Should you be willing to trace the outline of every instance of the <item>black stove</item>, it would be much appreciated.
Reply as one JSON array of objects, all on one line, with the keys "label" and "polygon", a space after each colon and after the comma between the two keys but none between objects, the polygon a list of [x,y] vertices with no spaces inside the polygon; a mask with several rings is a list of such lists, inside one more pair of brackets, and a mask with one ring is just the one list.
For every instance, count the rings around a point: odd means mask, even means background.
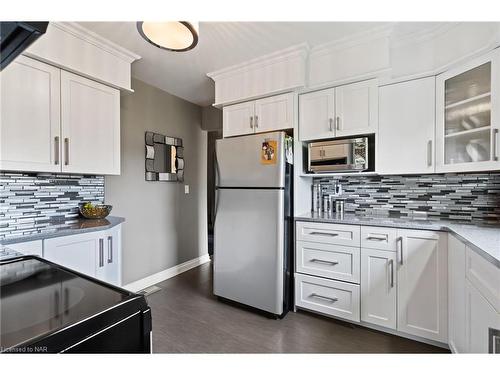
[{"label": "black stove", "polygon": [[0,261],[0,352],[20,353],[49,353],[72,352],[95,353],[151,353],[151,312],[144,297],[91,278],[45,260],[34,256],[22,256]]}]

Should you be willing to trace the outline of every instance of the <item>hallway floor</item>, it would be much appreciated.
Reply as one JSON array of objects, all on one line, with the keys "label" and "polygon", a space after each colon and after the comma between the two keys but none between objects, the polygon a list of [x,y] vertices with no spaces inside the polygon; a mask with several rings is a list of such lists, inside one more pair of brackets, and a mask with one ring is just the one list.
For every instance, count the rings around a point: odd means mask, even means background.
[{"label": "hallway floor", "polygon": [[212,263],[206,263],[198,267],[157,285],[163,289],[147,297],[153,316],[153,350],[157,353],[447,353],[444,349],[332,319],[300,311],[296,313],[290,311],[283,320],[273,320],[246,309],[221,302],[212,294]]}]

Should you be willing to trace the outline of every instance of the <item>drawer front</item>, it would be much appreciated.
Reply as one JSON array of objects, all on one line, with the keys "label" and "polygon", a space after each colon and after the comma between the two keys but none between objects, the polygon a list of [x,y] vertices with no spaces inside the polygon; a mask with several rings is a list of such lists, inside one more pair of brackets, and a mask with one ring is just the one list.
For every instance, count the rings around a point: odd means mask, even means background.
[{"label": "drawer front", "polygon": [[496,310],[496,311],[500,313],[500,269],[491,263],[484,259],[473,250],[467,247],[466,250],[466,277],[471,282]]},{"label": "drawer front", "polygon": [[352,284],[299,274],[295,274],[295,296],[296,306],[301,307],[328,315],[358,322],[360,321],[360,289],[359,285]]},{"label": "drawer front", "polygon": [[298,221],[296,225],[296,239],[302,241],[317,242],[321,243],[342,245],[358,247],[360,246],[360,226],[310,222],[302,222]]},{"label": "drawer front", "polygon": [[301,273],[356,283],[360,282],[360,249],[355,247],[317,243],[313,242],[297,241],[296,246],[296,271]]},{"label": "drawer front", "polygon": [[361,247],[381,250],[396,251],[397,247],[397,229],[393,228],[374,227],[368,226],[361,226]]}]

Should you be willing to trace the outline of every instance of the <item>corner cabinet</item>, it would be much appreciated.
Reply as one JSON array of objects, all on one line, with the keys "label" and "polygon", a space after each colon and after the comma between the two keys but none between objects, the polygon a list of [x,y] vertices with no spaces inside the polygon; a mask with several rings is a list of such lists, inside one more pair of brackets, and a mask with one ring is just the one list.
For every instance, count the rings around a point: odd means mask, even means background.
[{"label": "corner cabinet", "polygon": [[120,94],[118,90],[25,56],[20,56],[0,73],[1,88],[0,159],[0,170],[7,170],[35,172],[58,172],[92,174],[120,174]]},{"label": "corner cabinet", "polygon": [[498,49],[465,65],[437,76],[436,115],[436,144],[437,172],[456,172],[490,170],[500,168],[499,154],[500,106],[500,50]]},{"label": "corner cabinet", "polygon": [[227,137],[243,135],[280,130],[289,129],[293,128],[293,119],[294,111],[293,101],[294,95],[289,93],[237,104],[226,106],[223,109],[223,136]]},{"label": "corner cabinet", "polygon": [[378,126],[378,88],[376,79],[351,84],[303,94],[299,95],[299,140],[305,141],[353,135],[376,133]]}]

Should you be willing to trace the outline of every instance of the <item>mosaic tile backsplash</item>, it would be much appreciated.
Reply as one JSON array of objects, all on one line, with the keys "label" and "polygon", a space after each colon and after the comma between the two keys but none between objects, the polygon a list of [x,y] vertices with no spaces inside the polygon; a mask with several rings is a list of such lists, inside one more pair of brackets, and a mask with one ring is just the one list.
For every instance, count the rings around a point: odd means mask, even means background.
[{"label": "mosaic tile backsplash", "polygon": [[37,173],[20,173],[0,172],[0,238],[29,234],[48,226],[55,221],[67,220],[78,217],[78,204],[84,201],[90,201],[96,203],[104,203],[104,176],[67,175],[63,174]]},{"label": "mosaic tile backsplash", "polygon": [[321,183],[324,195],[332,192],[333,182],[337,181],[342,185],[343,191],[341,198],[345,198],[345,213],[390,216],[423,217],[442,219],[500,221],[500,173],[483,173],[479,174],[457,174],[435,175],[405,176],[341,176],[333,178],[315,178],[314,183]]}]

